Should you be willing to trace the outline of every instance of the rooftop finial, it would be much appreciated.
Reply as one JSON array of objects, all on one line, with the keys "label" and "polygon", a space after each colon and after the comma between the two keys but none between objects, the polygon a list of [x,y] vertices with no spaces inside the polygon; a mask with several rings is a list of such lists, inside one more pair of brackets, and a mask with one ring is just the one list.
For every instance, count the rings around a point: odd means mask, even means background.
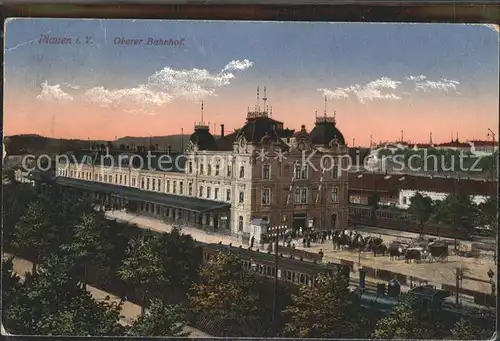
[{"label": "rooftop finial", "polygon": [[267,112],[266,101],[267,101],[266,90],[266,86],[264,86],[264,92],[262,100],[263,100],[263,106],[265,111]]},{"label": "rooftop finial", "polygon": [[260,112],[260,102],[259,104],[260,99],[259,90],[259,86],[257,86],[257,104],[256,111],[259,112]]},{"label": "rooftop finial", "polygon": [[202,100],[201,105],[201,122],[199,122],[203,124],[204,122],[204,117],[203,119],[204,111],[204,103]]},{"label": "rooftop finial", "polygon": [[325,96],[324,112],[324,114],[325,118],[327,115],[327,96]]},{"label": "rooftop finial", "polygon": [[432,139],[432,132],[430,132],[430,135],[429,138],[430,136],[429,143],[432,147],[433,142]]},{"label": "rooftop finial", "polygon": [[334,111],[333,120],[334,118],[334,124],[336,121],[336,111]]},{"label": "rooftop finial", "polygon": [[315,110],[315,118],[319,117],[318,116],[317,114],[318,112],[319,111]]},{"label": "rooftop finial", "polygon": [[273,110],[271,105],[270,110],[270,116],[272,117]]},{"label": "rooftop finial", "polygon": [[401,142],[404,142],[404,133],[402,129],[401,132]]}]

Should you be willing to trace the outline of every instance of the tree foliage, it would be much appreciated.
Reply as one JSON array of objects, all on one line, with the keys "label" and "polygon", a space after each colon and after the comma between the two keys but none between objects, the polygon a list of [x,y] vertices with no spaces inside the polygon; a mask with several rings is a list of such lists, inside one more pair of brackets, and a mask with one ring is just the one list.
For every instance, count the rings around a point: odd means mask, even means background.
[{"label": "tree foliage", "polygon": [[390,315],[379,320],[376,324],[372,337],[376,339],[429,339],[436,336],[435,321],[430,321],[424,313],[416,305],[410,298],[405,298],[395,307]]},{"label": "tree foliage", "polygon": [[2,260],[2,304],[4,307],[9,305],[16,295],[20,287],[20,277],[14,272],[13,265],[13,257],[10,257]]},{"label": "tree foliage", "polygon": [[108,252],[112,247],[110,240],[107,238],[105,221],[103,215],[93,211],[93,212],[83,213],[80,217],[79,221],[73,230],[73,236],[70,243],[63,245],[61,249],[68,251],[74,255],[76,263],[83,267],[83,274],[82,278],[85,285],[86,283],[86,276],[89,263],[102,264],[105,262]]},{"label": "tree foliage", "polygon": [[163,277],[164,271],[162,267],[161,259],[156,251],[157,241],[155,238],[150,238],[146,239],[139,237],[131,241],[130,246],[127,252],[127,256],[122,265],[118,270],[119,276],[125,281],[141,287],[143,291],[143,295],[141,305],[141,315],[144,315],[147,302],[147,294],[152,285],[165,282]]},{"label": "tree foliage", "polygon": [[186,315],[184,309],[177,305],[167,305],[162,301],[158,299],[153,299],[147,312],[139,317],[133,324],[127,334],[129,336],[137,336],[148,337],[152,336],[171,337],[185,337],[189,335],[189,332],[184,332],[183,328],[186,322]]},{"label": "tree foliage", "polygon": [[478,212],[477,206],[472,201],[469,194],[457,192],[448,195],[444,201],[439,206],[439,210],[436,217],[439,222],[450,226],[458,232],[462,232],[471,233],[477,220]]},{"label": "tree foliage", "polygon": [[422,195],[422,194],[418,192],[410,199],[410,205],[408,209],[409,213],[413,219],[417,220],[420,226],[421,234],[423,234],[424,226],[430,219],[433,213],[433,201],[430,197]]},{"label": "tree foliage", "polygon": [[169,233],[165,233],[159,236],[155,240],[155,252],[157,252],[163,271],[161,276],[166,285],[179,289],[185,293],[196,279],[199,264],[199,260],[194,256],[196,252],[196,245],[191,235],[181,234],[181,230],[174,229]]},{"label": "tree foliage", "polygon": [[43,258],[51,253],[54,242],[57,238],[57,234],[54,229],[45,206],[41,200],[37,200],[28,204],[25,212],[17,224],[14,233],[14,238],[13,242],[15,246],[22,250],[29,250],[34,259],[33,260],[33,269],[35,269],[37,265]]},{"label": "tree foliage", "polygon": [[55,254],[48,257],[39,267],[38,271],[33,274],[27,274],[25,279],[9,305],[5,307],[4,317],[5,327],[8,332],[16,334],[67,335],[80,336],[93,335],[102,336],[123,335],[123,327],[118,323],[120,316],[121,307],[114,303],[96,301],[89,292],[84,289],[74,278],[73,259],[66,255]]},{"label": "tree foliage", "polygon": [[292,295],[292,304],[287,307],[283,313],[289,317],[289,323],[287,323],[283,331],[284,336],[304,338],[338,338],[353,337],[359,329],[354,321],[358,320],[355,297],[355,295],[348,290],[349,280],[344,276],[339,275],[334,277],[329,275],[321,275],[317,278],[315,286],[309,286],[305,285],[301,287],[298,295]]},{"label": "tree foliage", "polygon": [[235,254],[228,252],[219,252],[200,269],[198,282],[193,285],[192,292],[189,296],[190,306],[194,313],[200,316],[209,316],[213,323],[219,326],[219,333],[223,336],[229,336],[236,337],[249,336],[249,328],[254,334],[260,324],[259,317],[259,301],[256,293],[255,282],[252,275],[244,271],[240,258]]}]

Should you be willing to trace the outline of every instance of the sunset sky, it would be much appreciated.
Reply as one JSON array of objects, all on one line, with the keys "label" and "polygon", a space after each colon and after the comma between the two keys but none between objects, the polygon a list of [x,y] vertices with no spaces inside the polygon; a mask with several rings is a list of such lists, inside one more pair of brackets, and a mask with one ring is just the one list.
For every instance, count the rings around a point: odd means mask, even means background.
[{"label": "sunset sky", "polygon": [[[488,128],[498,131],[498,81],[499,33],[490,27],[478,25],[410,24],[378,24],[242,22],[106,20],[18,19],[6,23],[5,56],[4,135],[34,133],[52,137],[113,140],[116,136],[153,136],[193,132],[194,121],[199,121],[202,99],[204,103],[204,121],[218,126],[224,122],[227,133],[243,125],[248,109],[256,106],[256,87],[267,87],[267,104],[273,108],[273,118],[284,121],[286,126],[298,130],[303,123],[309,130],[314,127],[315,109],[322,115],[327,95],[327,112],[336,111],[338,126],[349,143],[368,145],[371,134],[374,141],[399,139],[403,129],[405,141],[428,142],[431,131],[435,142],[446,142],[458,133],[459,139],[487,139]],[[179,46],[147,45],[148,38],[183,41]],[[47,38],[71,37],[72,44],[47,44]],[[139,45],[116,44],[120,39],[143,39]]]}]

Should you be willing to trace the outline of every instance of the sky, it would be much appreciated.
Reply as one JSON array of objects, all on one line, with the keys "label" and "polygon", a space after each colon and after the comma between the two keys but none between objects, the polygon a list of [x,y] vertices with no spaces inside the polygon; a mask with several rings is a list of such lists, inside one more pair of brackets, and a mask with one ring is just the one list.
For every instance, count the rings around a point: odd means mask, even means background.
[{"label": "sky", "polygon": [[[313,128],[316,114],[336,115],[337,125],[350,145],[368,145],[370,141],[394,141],[402,138],[407,141],[427,143],[432,132],[433,142],[448,142],[451,138],[487,140],[488,129],[498,132],[499,101],[498,88],[499,33],[497,28],[483,25],[253,22],[137,20],[12,19],[5,24],[4,135],[34,133],[49,137],[111,140],[123,136],[154,136],[185,133],[190,134],[201,117],[203,102],[203,120],[220,132],[219,124],[225,124],[226,134],[244,125],[248,109],[272,107],[272,116],[293,130],[304,124],[309,131]],[[263,104],[265,86],[267,102]],[[260,91],[257,102],[257,86]]]}]

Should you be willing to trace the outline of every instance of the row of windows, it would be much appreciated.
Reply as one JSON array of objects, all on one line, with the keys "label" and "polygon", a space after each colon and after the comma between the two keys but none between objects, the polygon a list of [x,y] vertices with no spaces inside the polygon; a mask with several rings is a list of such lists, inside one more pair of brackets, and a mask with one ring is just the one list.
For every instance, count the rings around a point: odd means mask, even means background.
[{"label": "row of windows", "polygon": [[[309,189],[305,187],[299,187],[294,189],[294,196],[293,196],[295,204],[308,204],[308,197]],[[261,205],[271,205],[271,189],[266,187],[261,189]],[[331,193],[331,202],[338,202],[338,197],[339,191],[338,187],[333,187]]]},{"label": "row of windows", "polygon": [[[213,169],[211,164],[208,164],[206,168],[206,173],[205,170],[205,166],[204,164],[200,164],[198,168],[198,174],[200,175],[217,176],[221,176],[221,168],[219,164],[216,164],[214,168]],[[194,171],[193,162],[189,160],[188,167],[188,173],[193,175]],[[226,169],[226,174],[225,172],[226,177],[231,177],[232,175],[232,169],[230,164]],[[241,166],[240,171],[240,177],[244,177],[244,168],[245,167]]]},{"label": "row of windows", "polygon": [[[278,278],[284,281],[312,286],[314,285],[315,280],[315,276],[313,276],[296,271],[288,270],[282,270],[278,269]],[[249,260],[243,260],[242,263],[243,269],[249,271],[253,271],[263,276],[270,277],[274,278],[275,274],[275,266],[255,263]],[[204,253],[204,257],[206,262],[210,261],[211,255],[208,253]]]}]

